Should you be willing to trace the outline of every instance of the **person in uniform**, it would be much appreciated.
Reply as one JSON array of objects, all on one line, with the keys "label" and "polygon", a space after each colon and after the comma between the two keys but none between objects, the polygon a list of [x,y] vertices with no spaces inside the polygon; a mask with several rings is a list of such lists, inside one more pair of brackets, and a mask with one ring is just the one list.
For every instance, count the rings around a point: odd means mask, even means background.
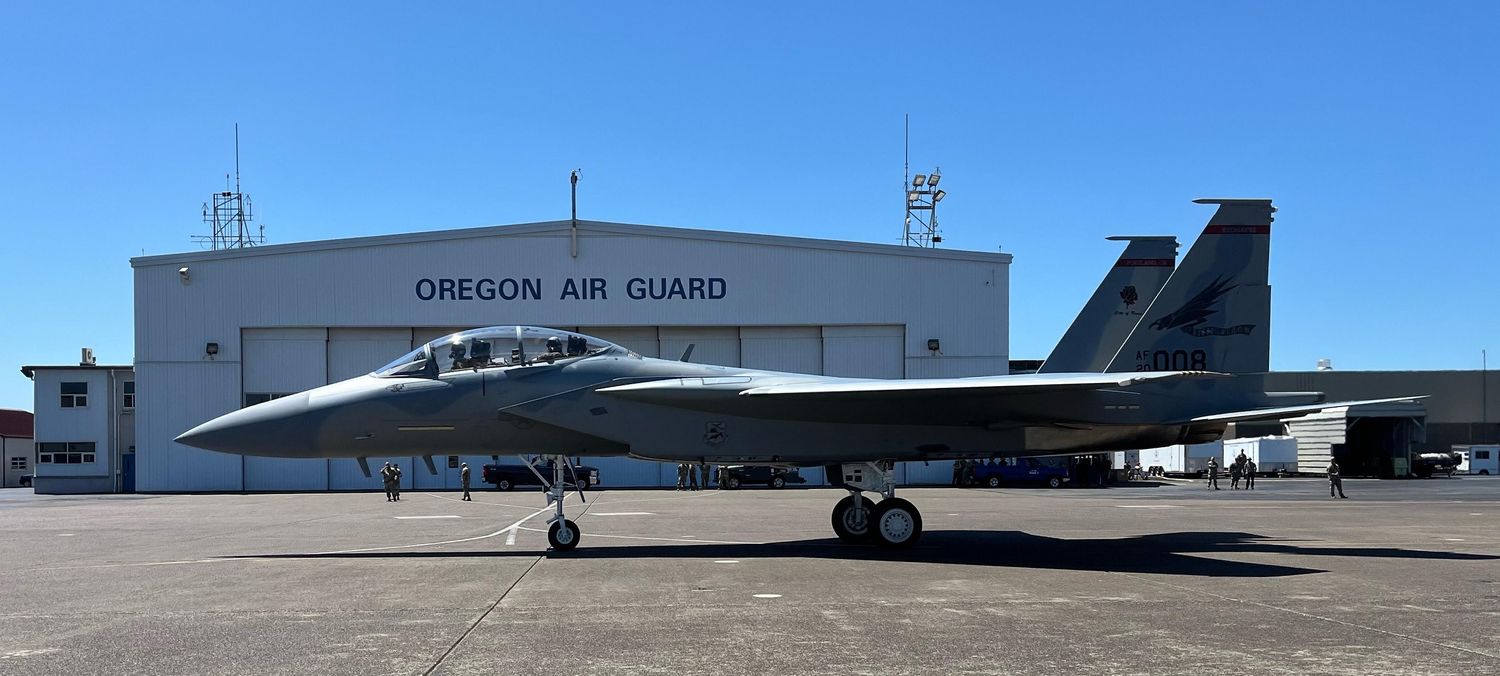
[{"label": "person in uniform", "polygon": [[974,473],[974,460],[966,460],[964,463],[962,479],[962,485],[967,486],[971,486],[975,484]]},{"label": "person in uniform", "polygon": [[689,484],[689,490],[694,491],[699,490],[698,481],[698,475],[694,466],[690,463],[684,463],[683,466],[685,468]]},{"label": "person in uniform", "polygon": [[954,460],[953,469],[952,486],[961,486],[963,473],[964,463],[962,460]]},{"label": "person in uniform", "polygon": [[1219,490],[1219,487],[1217,483],[1217,478],[1218,462],[1213,458],[1209,458],[1206,472],[1208,477],[1207,486],[1215,490]]},{"label": "person in uniform", "polygon": [[562,340],[556,336],[552,336],[545,341],[546,349],[544,353],[537,357],[536,361],[544,361],[549,364],[566,356],[563,350]]},{"label": "person in uniform", "polygon": [[1257,464],[1252,460],[1247,459],[1244,472],[1245,486],[1246,490],[1253,490],[1255,481],[1255,473],[1257,470]]},{"label": "person in uniform", "polygon": [[688,467],[688,463],[679,463],[677,470],[677,479],[676,490],[685,490],[687,477]]},{"label": "person in uniform", "polygon": [[384,489],[387,497],[387,501],[394,501],[395,495],[393,485],[393,478],[394,476],[390,462],[385,462],[381,470],[381,475]]},{"label": "person in uniform", "polygon": [[392,464],[392,490],[394,497],[394,501],[400,501],[401,481],[402,474],[398,464]]},{"label": "person in uniform", "polygon": [[1335,459],[1331,459],[1329,464],[1326,470],[1328,479],[1330,483],[1330,497],[1333,498],[1336,492],[1338,498],[1342,499],[1347,498],[1342,489],[1342,485],[1340,468]]},{"label": "person in uniform", "polygon": [[461,463],[460,472],[461,487],[463,493],[462,500],[467,501],[471,501],[470,492],[470,485],[471,475],[469,466],[465,463]]},{"label": "person in uniform", "polygon": [[1238,490],[1243,470],[1242,464],[1238,462],[1233,462],[1230,467],[1229,471],[1231,480],[1231,486],[1232,490]]},{"label": "person in uniform", "polygon": [[709,467],[706,463],[700,462],[697,467],[700,476],[701,486],[705,491],[709,486],[710,474]]}]

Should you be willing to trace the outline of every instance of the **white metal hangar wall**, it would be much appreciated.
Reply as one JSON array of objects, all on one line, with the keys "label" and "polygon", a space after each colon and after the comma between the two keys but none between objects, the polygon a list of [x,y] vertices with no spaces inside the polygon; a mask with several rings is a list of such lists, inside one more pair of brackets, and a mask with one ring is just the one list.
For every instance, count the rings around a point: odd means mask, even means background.
[{"label": "white metal hangar wall", "polygon": [[[133,258],[135,289],[137,489],[143,492],[371,489],[378,483],[364,477],[353,459],[305,460],[241,457],[178,446],[171,439],[196,424],[266,397],[299,391],[369,372],[421,343],[456,330],[498,324],[528,324],[574,329],[625,345],[647,356],[678,358],[690,343],[696,362],[844,376],[900,378],[1002,374],[1008,372],[1009,255],[582,221],[574,233],[568,221],[559,221]],[[602,457],[586,461],[600,468],[604,486],[655,486],[675,482],[675,471],[658,463]],[[457,470],[439,461],[439,475],[431,476],[418,458],[398,458],[411,489],[457,487]],[[905,470],[908,481],[946,480],[948,468],[915,466]],[[475,469],[490,456],[464,456]]]}]

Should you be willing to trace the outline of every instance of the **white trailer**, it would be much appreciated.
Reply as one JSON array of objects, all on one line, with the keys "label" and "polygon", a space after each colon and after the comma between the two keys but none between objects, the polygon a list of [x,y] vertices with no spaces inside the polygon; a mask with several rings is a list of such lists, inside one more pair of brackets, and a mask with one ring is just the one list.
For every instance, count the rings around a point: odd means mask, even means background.
[{"label": "white trailer", "polygon": [[1220,458],[1224,451],[1224,442],[1219,441],[1198,444],[1179,444],[1163,447],[1139,450],[1139,460],[1144,468],[1160,467],[1163,473],[1169,475],[1185,475],[1196,476],[1204,474],[1207,468],[1207,463],[1210,458]]},{"label": "white trailer", "polygon": [[1500,445],[1453,445],[1452,452],[1460,456],[1460,461],[1455,471],[1459,474],[1492,475],[1500,474]]},{"label": "white trailer", "polygon": [[1290,474],[1297,472],[1298,451],[1297,438],[1289,436],[1267,436],[1260,437],[1233,439],[1224,442],[1222,461],[1226,467],[1235,461],[1242,452],[1257,465],[1257,475],[1285,473]]}]

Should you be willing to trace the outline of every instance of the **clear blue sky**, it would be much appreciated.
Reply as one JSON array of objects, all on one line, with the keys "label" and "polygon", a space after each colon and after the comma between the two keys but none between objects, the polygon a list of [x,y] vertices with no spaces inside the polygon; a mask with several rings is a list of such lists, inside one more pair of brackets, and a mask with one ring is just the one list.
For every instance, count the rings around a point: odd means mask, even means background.
[{"label": "clear blue sky", "polygon": [[901,231],[902,115],[911,113],[913,167],[943,169],[945,247],[1013,252],[1011,356],[1043,357],[1119,251],[1111,234],[1172,234],[1189,244],[1210,212],[1189,202],[1200,196],[1267,196],[1280,206],[1273,249],[1273,368],[1307,369],[1326,356],[1340,369],[1478,368],[1481,348],[1500,348],[1500,286],[1495,277],[1500,183],[1500,4],[1480,2],[782,3],[80,3],[23,1],[0,4],[0,275],[4,284],[0,406],[31,408],[31,385],[16,369],[23,363],[70,363],[87,344],[107,363],[133,359],[131,256],[192,250],[203,201],[232,167],[232,125],[241,123],[243,182],[273,243],[562,218],[567,215],[567,172],[582,167],[580,216],[604,220],[895,243]]}]

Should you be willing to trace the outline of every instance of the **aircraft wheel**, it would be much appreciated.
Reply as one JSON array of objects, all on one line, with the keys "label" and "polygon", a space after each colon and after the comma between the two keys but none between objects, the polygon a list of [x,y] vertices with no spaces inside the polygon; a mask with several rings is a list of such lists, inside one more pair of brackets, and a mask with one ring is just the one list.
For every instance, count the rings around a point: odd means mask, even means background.
[{"label": "aircraft wheel", "polygon": [[732,476],[728,479],[727,486],[730,489],[737,489],[741,487],[741,482],[739,478],[734,476]]},{"label": "aircraft wheel", "polygon": [[496,483],[497,490],[502,491],[508,491],[513,488],[513,484],[511,480],[505,478],[501,478]]},{"label": "aircraft wheel", "polygon": [[772,479],[770,484],[771,488],[778,489],[784,488],[786,484],[785,480],[782,476],[777,476]]},{"label": "aircraft wheel", "polygon": [[871,520],[871,526],[878,543],[890,547],[910,547],[919,540],[922,532],[922,522],[919,511],[912,503],[903,499],[891,498],[882,501],[876,507]]},{"label": "aircraft wheel", "polygon": [[1062,484],[1062,480],[1058,477],[1053,477],[1049,478],[1048,482],[1048,486],[1052,488],[1059,488]]},{"label": "aircraft wheel", "polygon": [[567,551],[574,549],[577,545],[581,536],[581,532],[575,524],[569,520],[564,520],[553,523],[548,532],[548,540],[550,545],[554,550]]},{"label": "aircraft wheel", "polygon": [[876,505],[873,501],[862,496],[860,498],[864,506],[865,518],[860,521],[856,521],[853,508],[854,504],[854,496],[846,496],[835,505],[832,514],[832,525],[833,529],[840,539],[847,543],[861,543],[867,541],[870,535]]},{"label": "aircraft wheel", "polygon": [[992,476],[988,478],[987,483],[988,487],[993,488],[998,488],[1001,484],[999,476]]}]

